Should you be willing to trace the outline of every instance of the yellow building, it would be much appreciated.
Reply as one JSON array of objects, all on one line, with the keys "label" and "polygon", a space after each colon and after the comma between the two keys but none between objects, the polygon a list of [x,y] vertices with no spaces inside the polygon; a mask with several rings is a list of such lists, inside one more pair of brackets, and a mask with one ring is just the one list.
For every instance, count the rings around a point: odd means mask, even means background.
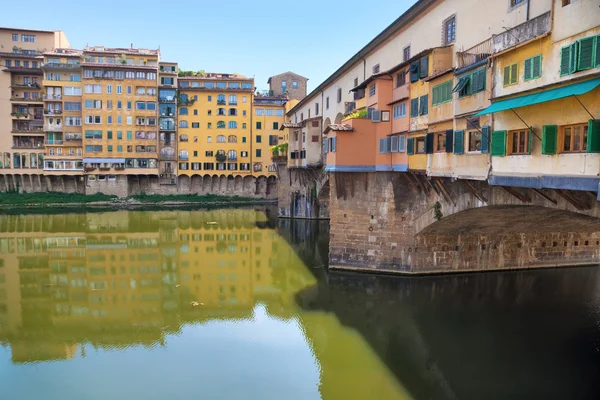
[{"label": "yellow building", "polygon": [[179,174],[191,176],[198,174],[228,174],[234,176],[245,176],[251,174],[251,164],[265,158],[256,151],[252,138],[252,106],[254,86],[253,79],[236,74],[223,74],[209,73],[202,76],[179,76],[178,121],[178,144]]},{"label": "yellow building", "polygon": [[110,179],[118,181],[126,177],[117,179],[117,175],[158,175],[158,82],[157,78],[159,51],[155,50],[127,48],[107,48],[100,46],[84,48],[82,68],[83,90],[82,96],[84,143],[84,166],[87,176],[87,186],[102,191],[103,182]]},{"label": "yellow building", "polygon": [[78,50],[68,49],[56,49],[53,51],[44,53],[44,61],[42,65],[43,77],[44,124],[46,153],[43,166],[45,175],[83,175],[82,120],[81,96],[82,92],[80,63],[82,52]]},{"label": "yellow building", "polygon": [[[253,115],[253,133],[256,159],[253,165],[253,169],[255,173],[266,170],[267,174],[272,174],[276,173],[276,165],[271,160],[271,154],[270,147],[276,145],[288,143],[288,133],[279,131],[285,121],[285,114],[287,98],[282,96],[255,96],[253,104],[254,108]],[[292,101],[297,103],[297,100]]]}]

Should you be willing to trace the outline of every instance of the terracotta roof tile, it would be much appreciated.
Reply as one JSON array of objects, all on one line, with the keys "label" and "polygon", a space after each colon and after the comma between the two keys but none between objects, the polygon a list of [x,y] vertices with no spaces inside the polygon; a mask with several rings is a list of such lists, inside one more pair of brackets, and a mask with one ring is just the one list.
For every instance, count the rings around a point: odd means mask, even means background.
[{"label": "terracotta roof tile", "polygon": [[347,131],[351,132],[354,131],[353,127],[349,125],[345,124],[331,124],[325,129],[323,133],[326,134],[330,131]]}]

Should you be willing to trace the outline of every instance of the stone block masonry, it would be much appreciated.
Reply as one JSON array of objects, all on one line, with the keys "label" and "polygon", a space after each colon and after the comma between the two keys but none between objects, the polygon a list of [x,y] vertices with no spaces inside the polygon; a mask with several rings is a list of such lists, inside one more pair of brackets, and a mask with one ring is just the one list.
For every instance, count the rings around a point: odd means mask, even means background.
[{"label": "stone block masonry", "polygon": [[279,177],[278,194],[279,217],[284,218],[313,219],[329,219],[329,181],[327,175],[324,174],[321,168],[288,168],[284,165],[279,165],[278,170]]},{"label": "stone block masonry", "polygon": [[[536,193],[516,188],[493,187],[482,181],[452,181],[448,179],[432,179],[414,174],[386,172],[372,173],[330,173],[330,268],[415,274],[522,268],[548,267],[600,263],[600,219],[600,206],[586,193],[557,194],[552,191]],[[441,222],[436,220],[436,208],[442,214]]]}]

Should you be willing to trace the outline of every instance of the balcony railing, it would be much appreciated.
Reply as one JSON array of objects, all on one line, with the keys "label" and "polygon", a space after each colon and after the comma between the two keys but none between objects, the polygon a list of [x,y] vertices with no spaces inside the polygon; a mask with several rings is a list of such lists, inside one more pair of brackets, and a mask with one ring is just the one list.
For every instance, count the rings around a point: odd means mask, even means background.
[{"label": "balcony railing", "polygon": [[15,133],[27,133],[40,134],[44,134],[44,131],[40,128],[42,127],[13,127],[12,131],[10,132]]},{"label": "balcony railing", "polygon": [[42,68],[51,69],[77,69],[81,68],[81,67],[78,61],[77,63],[42,63]]},{"label": "balcony railing", "polygon": [[228,156],[227,159],[227,161],[237,161],[238,159],[238,157],[236,156]]},{"label": "balcony railing", "polygon": [[52,132],[61,131],[63,130],[63,126],[61,125],[44,125],[44,131],[48,131]]},{"label": "balcony railing", "polygon": [[224,100],[217,100],[217,105],[226,105],[226,101]]},{"label": "balcony railing", "polygon": [[35,88],[39,89],[41,87],[39,83],[35,82],[37,83],[13,83],[11,86],[15,88]]},{"label": "balcony railing", "polygon": [[43,97],[44,100],[60,100],[62,99],[62,95],[54,95],[44,94]]},{"label": "balcony railing", "polygon": [[175,103],[176,98],[166,97],[159,97],[159,102],[164,103]]},{"label": "balcony railing", "polygon": [[45,115],[53,116],[54,115],[62,115],[62,110],[44,110],[43,113]]},{"label": "balcony railing", "polygon": [[466,50],[461,52],[457,52],[458,69],[461,69],[469,66],[486,59],[492,54],[492,38],[490,38]]},{"label": "balcony railing", "polygon": [[551,14],[549,10],[548,12],[514,27],[492,38],[491,50],[494,54],[516,46],[520,44],[531,40],[546,34],[551,30]]},{"label": "balcony railing", "polygon": [[36,98],[32,98],[30,97],[28,98],[16,96],[14,96],[9,99],[12,101],[25,102],[29,102],[31,103],[36,102],[40,102],[44,101],[42,99],[38,97]]},{"label": "balcony railing", "polygon": [[15,149],[43,149],[44,147],[44,143],[42,140],[41,142],[31,143],[17,143],[13,142],[12,148]]},{"label": "balcony railing", "polygon": [[65,142],[62,140],[48,139],[47,141],[46,139],[46,144],[49,145],[61,145]]},{"label": "balcony railing", "polygon": [[189,156],[187,155],[181,155],[180,153],[179,158],[181,160],[187,161],[189,158]]},{"label": "balcony railing", "polygon": [[65,140],[68,141],[81,141],[82,139],[82,134],[65,134]]}]

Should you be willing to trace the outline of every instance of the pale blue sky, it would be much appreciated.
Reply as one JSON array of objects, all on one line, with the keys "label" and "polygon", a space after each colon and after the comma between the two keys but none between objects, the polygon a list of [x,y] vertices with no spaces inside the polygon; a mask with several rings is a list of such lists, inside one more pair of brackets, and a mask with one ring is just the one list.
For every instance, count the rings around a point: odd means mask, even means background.
[{"label": "pale blue sky", "polygon": [[99,2],[29,0],[25,3],[13,1],[4,3],[0,15],[0,26],[65,31],[73,48],[83,48],[86,44],[113,47],[128,47],[132,42],[134,47],[157,48],[160,44],[162,60],[179,62],[180,68],[218,72],[235,72],[255,77],[255,85],[260,89],[267,89],[267,77],[289,70],[309,78],[309,91],[313,89],[413,4],[416,0],[381,0],[375,3],[334,0],[311,0],[287,2],[280,0],[230,1],[157,1],[107,0]]}]

